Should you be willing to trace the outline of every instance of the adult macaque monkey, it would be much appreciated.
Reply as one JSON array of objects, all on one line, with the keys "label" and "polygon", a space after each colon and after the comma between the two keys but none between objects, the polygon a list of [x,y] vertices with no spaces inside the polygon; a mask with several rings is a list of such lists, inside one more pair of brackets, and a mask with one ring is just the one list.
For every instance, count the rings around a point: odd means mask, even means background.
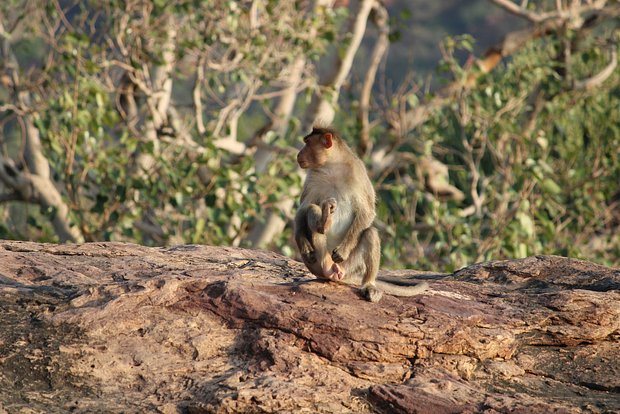
[{"label": "adult macaque monkey", "polygon": [[380,261],[380,240],[377,229],[372,225],[375,218],[375,193],[363,163],[333,129],[315,127],[304,139],[305,144],[297,156],[298,165],[308,171],[301,197],[301,204],[295,219],[295,240],[303,260],[310,272],[318,277],[353,285],[360,286],[364,297],[372,302],[378,302],[384,292],[399,296],[412,296],[423,292],[427,287],[426,282],[412,286],[404,280],[401,286],[377,278]]}]

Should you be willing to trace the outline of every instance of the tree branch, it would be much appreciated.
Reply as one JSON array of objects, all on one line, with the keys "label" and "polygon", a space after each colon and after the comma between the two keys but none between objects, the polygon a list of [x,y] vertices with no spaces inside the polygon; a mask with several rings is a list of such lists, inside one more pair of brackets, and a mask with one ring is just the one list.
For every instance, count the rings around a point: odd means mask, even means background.
[{"label": "tree branch", "polygon": [[529,10],[525,7],[521,7],[509,0],[491,0],[494,4],[515,15],[526,19],[532,22],[537,23],[542,21],[551,16],[550,15],[556,13],[539,13]]},{"label": "tree branch", "polygon": [[492,3],[515,15],[526,19],[534,23],[540,23],[546,20],[559,18],[565,20],[588,12],[600,10],[604,8],[608,0],[598,0],[590,2],[586,5],[573,6],[566,8],[556,5],[556,10],[547,12],[536,12],[527,9],[527,4],[520,6],[509,0],[491,0]]},{"label": "tree branch", "polygon": [[[257,143],[264,143],[263,138],[268,131],[273,131],[279,136],[284,136],[287,130],[289,120],[293,111],[297,95],[297,85],[301,82],[303,70],[307,60],[303,57],[298,57],[289,68],[287,83],[287,93],[281,96],[274,110],[275,118],[270,121],[269,125],[255,133]],[[277,234],[281,233],[285,226],[285,222],[275,210],[269,210],[264,223],[256,223],[247,236],[247,240],[254,246],[263,246],[270,242]],[[276,153],[269,147],[265,145],[259,145],[255,155],[256,171],[261,174],[266,170]],[[294,203],[292,197],[281,201],[277,207],[283,211],[290,211]]]},{"label": "tree branch", "polygon": [[358,153],[362,155],[367,153],[371,147],[368,115],[369,117],[369,105],[372,88],[379,65],[386,53],[389,46],[389,36],[388,14],[387,10],[380,2],[376,1],[374,5],[373,21],[379,30],[379,35],[373,49],[370,59],[369,65],[364,79],[360,99],[360,105],[358,113],[358,119],[361,125],[361,131],[358,146]]},{"label": "tree branch", "polygon": [[[69,208],[65,203],[50,176],[50,167],[47,159],[43,154],[39,131],[35,126],[33,116],[30,112],[31,108],[31,97],[29,91],[23,90],[20,83],[18,62],[12,50],[9,36],[4,36],[2,43],[2,55],[13,83],[13,96],[15,104],[25,113],[21,117],[25,126],[24,137],[24,155],[26,171],[22,171],[16,168],[12,161],[0,155],[0,180],[24,201],[38,203],[45,209],[51,210],[51,219],[53,227],[61,242],[79,242],[84,240],[83,236],[79,229],[71,225],[68,218]],[[5,31],[4,24],[0,20],[0,33]]]},{"label": "tree branch", "polygon": [[203,116],[203,112],[201,92],[201,87],[204,80],[204,70],[205,58],[202,56],[198,59],[196,73],[196,77],[192,93],[194,105],[197,129],[200,135],[202,135],[207,131],[204,125]]},{"label": "tree branch", "polygon": [[18,193],[14,192],[9,192],[11,193],[0,193],[0,203],[6,202],[17,201],[23,201],[21,197]]},{"label": "tree branch", "polygon": [[319,122],[323,124],[330,124],[333,120],[335,113],[334,107],[338,100],[340,90],[346,78],[350,72],[353,60],[365,33],[368,18],[375,0],[362,0],[358,10],[351,21],[351,28],[349,31],[351,38],[339,62],[334,65],[334,70],[326,75],[325,79],[320,82],[319,92],[314,94],[311,102],[307,110],[302,128],[306,130],[313,124]]},{"label": "tree branch", "polygon": [[[286,132],[288,121],[293,110],[297,94],[296,87],[300,83],[306,61],[305,57],[300,57],[291,64],[287,80],[288,86],[286,94],[282,95],[274,112],[276,116],[271,122],[268,128],[258,130],[263,132],[258,141],[270,130],[281,136]],[[255,222],[246,239],[255,247],[264,246],[271,242],[274,238],[284,230],[286,224],[278,211],[287,213],[293,210],[295,194],[291,194],[288,198],[279,201],[276,206],[268,211],[263,222]],[[331,104],[327,103],[325,97],[315,94],[306,112],[305,122],[302,128],[306,129],[310,123],[314,123],[321,112],[322,105],[332,113],[325,121],[332,122],[334,112],[331,105],[337,101],[337,92]],[[349,64],[348,69],[343,74],[342,67],[336,66],[337,70],[328,77],[328,82],[340,83],[337,87],[337,91],[349,72],[355,52],[359,46],[360,37],[353,52],[353,56],[348,57],[351,53],[351,44],[345,55],[345,60]],[[257,172],[259,168],[265,170],[274,154],[265,147],[260,147],[255,157]],[[331,7],[333,0],[316,0],[314,7],[315,11],[322,7]],[[312,30],[310,35],[312,39],[316,34],[316,30]],[[366,2],[372,4],[372,0],[366,0]],[[368,15],[370,8],[366,14],[366,20]]]},{"label": "tree branch", "polygon": [[24,171],[19,171],[10,159],[0,157],[0,180],[7,187],[13,190],[14,194],[20,197],[17,199],[27,202],[39,204],[46,210],[50,212],[53,227],[61,242],[83,242],[84,239],[79,229],[69,223],[68,217],[69,209],[62,199],[61,195],[49,178],[44,177]]},{"label": "tree branch", "polygon": [[[482,75],[491,71],[506,57],[516,53],[532,40],[553,34],[564,27],[569,12],[558,13],[554,12],[533,27],[508,33],[501,42],[487,51],[484,56],[476,61],[477,70],[472,70],[464,81],[458,80],[451,83],[437,92],[433,98],[402,114],[394,114],[388,118],[389,128],[400,136],[404,135],[426,121],[433,112],[450,102],[452,97],[461,90],[472,88]],[[571,28],[577,30],[592,26],[604,20],[598,16],[617,17],[620,13],[620,9],[614,6],[602,7],[606,2],[598,0],[587,6],[583,6],[576,9],[581,13],[593,13],[586,19],[578,19],[573,15],[571,16],[579,26]],[[509,1],[490,0],[497,4],[513,3]]]},{"label": "tree branch", "polygon": [[579,81],[575,81],[574,89],[579,90],[589,90],[594,88],[600,85],[612,75],[617,66],[618,62],[618,55],[616,47],[612,46],[610,53],[610,61],[608,65],[602,70],[597,74],[589,78]]}]

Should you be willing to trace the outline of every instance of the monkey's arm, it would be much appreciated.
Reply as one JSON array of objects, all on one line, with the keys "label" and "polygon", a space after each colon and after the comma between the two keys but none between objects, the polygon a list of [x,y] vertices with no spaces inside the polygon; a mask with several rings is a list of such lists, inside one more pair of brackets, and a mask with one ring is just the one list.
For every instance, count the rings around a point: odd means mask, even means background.
[{"label": "monkey's arm", "polygon": [[300,253],[306,262],[311,263],[317,262],[314,253],[314,247],[311,242],[310,231],[307,218],[308,210],[308,206],[304,207],[300,207],[297,212],[295,218],[295,224],[294,237]]}]

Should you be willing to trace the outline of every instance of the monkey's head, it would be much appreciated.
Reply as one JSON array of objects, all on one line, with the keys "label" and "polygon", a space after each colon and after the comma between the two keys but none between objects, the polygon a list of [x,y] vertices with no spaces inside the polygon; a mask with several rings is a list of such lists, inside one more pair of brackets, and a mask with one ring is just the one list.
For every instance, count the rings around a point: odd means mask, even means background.
[{"label": "monkey's head", "polygon": [[333,150],[334,144],[337,144],[337,136],[333,130],[326,128],[322,128],[314,127],[310,133],[303,138],[304,146],[297,155],[297,159],[299,166],[303,169],[314,169],[319,168],[327,163]]}]

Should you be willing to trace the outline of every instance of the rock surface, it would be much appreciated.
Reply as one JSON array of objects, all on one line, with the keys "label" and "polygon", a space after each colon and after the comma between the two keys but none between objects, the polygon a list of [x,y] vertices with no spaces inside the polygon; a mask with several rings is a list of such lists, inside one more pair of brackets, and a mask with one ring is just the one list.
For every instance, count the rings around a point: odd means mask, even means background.
[{"label": "rock surface", "polygon": [[384,297],[379,304],[365,303],[351,287],[314,281],[299,263],[273,253],[230,248],[194,246],[151,248],[113,242],[63,246],[0,240],[0,413],[100,412],[223,413],[249,412],[406,413],[537,413],[620,412],[620,271],[581,261],[549,256],[474,265],[450,275],[417,274],[411,271],[382,272],[394,276],[413,276],[430,281],[429,293],[411,298]]}]

